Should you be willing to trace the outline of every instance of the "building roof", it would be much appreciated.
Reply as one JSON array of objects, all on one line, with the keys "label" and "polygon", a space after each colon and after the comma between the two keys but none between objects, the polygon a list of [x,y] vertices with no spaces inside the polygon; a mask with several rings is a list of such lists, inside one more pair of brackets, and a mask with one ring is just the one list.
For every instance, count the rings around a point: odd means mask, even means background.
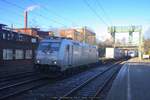
[{"label": "building roof", "polygon": [[6,26],[8,25],[2,24],[0,24],[0,26]]},{"label": "building roof", "polygon": [[30,30],[40,30],[40,28],[14,28],[14,30],[25,30],[23,29]]},{"label": "building roof", "polygon": [[0,24],[0,29],[1,29],[6,26],[8,26],[4,24]]}]

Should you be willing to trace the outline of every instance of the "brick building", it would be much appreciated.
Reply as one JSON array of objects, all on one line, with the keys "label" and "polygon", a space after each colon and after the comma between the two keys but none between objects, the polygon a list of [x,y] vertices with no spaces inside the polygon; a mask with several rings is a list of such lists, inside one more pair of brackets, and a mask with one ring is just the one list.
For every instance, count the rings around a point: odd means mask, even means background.
[{"label": "brick building", "polygon": [[71,39],[76,40],[81,42],[85,42],[93,45],[94,43],[95,45],[96,38],[96,34],[92,31],[88,29],[85,27],[86,28],[82,28],[68,29],[64,29],[60,30],[60,36],[62,37],[73,38]]},{"label": "brick building", "polygon": [[60,31],[60,36],[63,37],[72,38],[74,40],[81,41],[81,37],[80,34],[81,36],[80,32],[76,31],[76,29],[63,29],[61,30]]},{"label": "brick building", "polygon": [[13,31],[18,32],[32,36],[37,36],[38,30],[40,29],[36,28],[15,28],[17,29],[13,29]]},{"label": "brick building", "polygon": [[15,73],[21,71],[31,70],[32,68],[35,55],[36,48],[39,42],[37,37],[28,35],[27,34],[23,34],[20,32],[16,32],[12,31],[12,29],[6,27],[4,27],[8,25],[0,24],[0,63],[1,69],[0,74],[4,73],[13,72]]},{"label": "brick building", "polygon": [[38,28],[15,28],[17,29],[13,29],[13,31],[18,32],[32,36],[38,36],[40,38],[44,38],[48,36],[53,36],[54,32],[50,31],[42,31]]},{"label": "brick building", "polygon": [[79,28],[75,29],[79,32],[80,32],[82,39],[84,42],[94,45],[96,42],[96,33],[89,29],[85,27],[81,28]]}]

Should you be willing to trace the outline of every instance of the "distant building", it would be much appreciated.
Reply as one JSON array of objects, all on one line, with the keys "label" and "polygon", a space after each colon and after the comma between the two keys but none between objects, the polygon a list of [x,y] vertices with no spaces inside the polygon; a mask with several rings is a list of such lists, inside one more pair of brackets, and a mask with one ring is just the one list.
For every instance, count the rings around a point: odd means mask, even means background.
[{"label": "distant building", "polygon": [[6,26],[8,26],[4,24],[0,24],[0,30],[1,30]]},{"label": "distant building", "polygon": [[79,28],[75,29],[79,32],[80,32],[82,39],[82,41],[93,45],[94,44],[96,43],[96,33],[86,27],[82,27],[84,28]]},{"label": "distant building", "polygon": [[64,29],[60,30],[60,36],[63,37],[72,38],[74,40],[81,41],[80,34],[81,36],[80,32],[76,31],[76,29]]},{"label": "distant building", "polygon": [[12,30],[16,32],[22,32],[20,33],[26,34],[32,36],[38,36],[40,38],[44,38],[48,36],[52,36],[55,34],[51,31],[42,31],[38,28],[25,28],[27,29],[23,28],[17,28]]},{"label": "distant building", "polygon": [[93,45],[94,43],[95,45],[96,39],[96,34],[92,31],[89,29],[88,30],[85,26],[85,28],[80,28],[68,29],[64,29],[60,30],[60,36],[62,37],[73,38],[71,39],[75,40],[82,42],[85,42]]},{"label": "distant building", "polygon": [[[79,41],[81,42],[85,42],[93,45],[94,43],[95,45],[96,39],[95,33],[91,30],[85,27],[83,28],[71,28],[63,29],[59,30],[59,36],[62,37],[73,38],[71,39]],[[52,36],[57,35],[52,31],[43,31],[38,28],[15,28],[17,29],[13,29],[13,31],[18,32],[32,36],[39,37],[40,39],[50,36]]]},{"label": "distant building", "polygon": [[39,37],[44,38],[48,37],[49,36],[54,36],[54,32],[50,31],[38,31],[37,34]]},{"label": "distant building", "polygon": [[17,28],[13,29],[13,31],[18,32],[32,36],[37,36],[38,30],[40,29],[36,28],[25,28],[27,29],[23,28]]}]

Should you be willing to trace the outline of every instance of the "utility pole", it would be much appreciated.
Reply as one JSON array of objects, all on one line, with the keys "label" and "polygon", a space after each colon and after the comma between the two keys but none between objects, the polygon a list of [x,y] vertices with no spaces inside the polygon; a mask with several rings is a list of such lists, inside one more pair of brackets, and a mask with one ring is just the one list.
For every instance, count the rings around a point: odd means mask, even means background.
[{"label": "utility pole", "polygon": [[83,29],[84,39],[84,43],[86,43],[86,26],[84,26]]},{"label": "utility pole", "polygon": [[116,27],[114,26],[112,26],[110,30],[113,40],[113,47],[115,48],[116,47],[115,43],[115,39]]},{"label": "utility pole", "polygon": [[132,43],[133,31],[129,31],[129,43],[132,44]]},{"label": "utility pole", "polygon": [[11,24],[11,28],[13,31],[13,24]]},{"label": "utility pole", "polygon": [[143,37],[142,28],[140,27],[141,28],[139,32],[139,59],[141,62],[142,59],[142,57],[143,53],[142,55],[143,51]]},{"label": "utility pole", "polygon": [[114,36],[113,35],[114,39],[114,48],[116,48],[116,41],[115,40],[116,36],[115,38],[116,32],[116,27],[114,26],[113,34]]}]

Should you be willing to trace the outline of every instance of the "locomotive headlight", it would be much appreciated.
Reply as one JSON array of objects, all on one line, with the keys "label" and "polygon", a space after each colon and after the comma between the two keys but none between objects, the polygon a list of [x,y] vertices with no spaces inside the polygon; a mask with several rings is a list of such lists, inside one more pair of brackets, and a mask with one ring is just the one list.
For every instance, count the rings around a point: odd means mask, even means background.
[{"label": "locomotive headlight", "polygon": [[55,62],[54,60],[54,64],[57,64],[56,60]]},{"label": "locomotive headlight", "polygon": [[50,53],[51,52],[47,52],[48,56]]},{"label": "locomotive headlight", "polygon": [[57,64],[57,61],[53,60],[55,61],[52,61],[53,64]]},{"label": "locomotive headlight", "polygon": [[40,63],[40,60],[37,60],[37,63]]}]

